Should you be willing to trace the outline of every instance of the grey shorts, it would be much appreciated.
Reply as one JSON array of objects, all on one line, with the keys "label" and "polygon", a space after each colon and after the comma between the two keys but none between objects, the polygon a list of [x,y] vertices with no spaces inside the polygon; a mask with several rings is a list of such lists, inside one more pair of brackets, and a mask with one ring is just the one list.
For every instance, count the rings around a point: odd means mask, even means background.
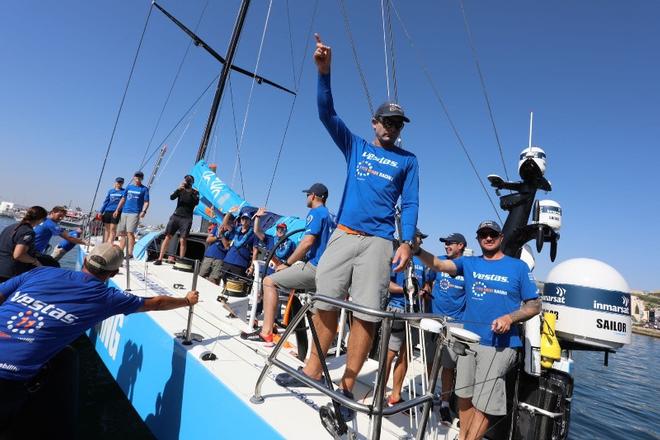
[{"label": "grey shorts", "polygon": [[505,375],[515,363],[517,352],[514,348],[501,348],[474,344],[469,344],[471,350],[476,352],[475,356],[470,354],[458,357],[455,391],[456,395],[462,398],[471,398],[475,408],[486,414],[496,416],[505,415],[507,408]]},{"label": "grey shorts", "polygon": [[137,229],[139,221],[139,214],[126,213],[122,213],[120,220],[118,224],[117,231],[119,233],[127,232],[130,233],[134,233]]},{"label": "grey shorts", "polygon": [[317,268],[309,262],[296,262],[295,264],[280,271],[269,275],[270,280],[281,289],[288,290],[292,289],[301,290],[316,291],[316,286],[315,279],[317,271]]},{"label": "grey shorts", "polygon": [[213,282],[218,282],[222,276],[221,269],[223,264],[223,260],[205,256],[201,264],[200,271],[199,275],[205,278],[207,278]]},{"label": "grey shorts", "polygon": [[[343,300],[348,297],[350,287],[350,295],[354,303],[366,307],[383,311],[387,300],[390,276],[391,260],[393,252],[393,242],[383,238],[372,236],[364,236],[348,234],[340,229],[336,229],[330,238],[317,267],[316,285],[319,294]],[[354,317],[369,322],[378,322],[381,318],[359,313],[353,313]],[[321,310],[334,310],[336,307],[323,303],[316,303],[315,307]]]},{"label": "grey shorts", "polygon": [[[441,356],[440,360],[442,368],[451,369],[455,369],[458,357],[458,355],[449,347],[444,344],[441,347]],[[432,365],[433,359],[435,352],[438,335],[431,332],[425,332],[424,334],[425,340],[426,360],[429,365]]]},{"label": "grey shorts", "polygon": [[[388,350],[393,351],[398,353],[404,345],[406,340],[405,325],[405,321],[401,320],[394,320],[392,324],[391,332],[390,337],[388,344]],[[399,307],[388,306],[385,310],[394,312],[405,313],[405,310]]]}]

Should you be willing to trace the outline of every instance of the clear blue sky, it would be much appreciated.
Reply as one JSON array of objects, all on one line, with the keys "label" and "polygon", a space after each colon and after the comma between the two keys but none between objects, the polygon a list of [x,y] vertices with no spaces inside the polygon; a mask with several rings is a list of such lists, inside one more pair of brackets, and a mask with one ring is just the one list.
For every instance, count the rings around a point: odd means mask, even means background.
[{"label": "clear blue sky", "polygon": [[[465,4],[510,175],[516,175],[517,155],[527,144],[529,111],[535,112],[534,143],[546,149],[553,192],[544,196],[561,202],[565,215],[557,261],[578,257],[599,258],[618,269],[633,288],[660,289],[660,239],[655,227],[660,215],[657,177],[660,131],[660,26],[660,3],[652,1],[475,2],[467,0]],[[29,204],[75,203],[88,211],[131,62],[151,3],[137,0],[97,2],[65,0],[58,2],[1,2],[0,105],[0,199]],[[405,147],[418,154],[421,170],[420,228],[431,235],[426,247],[442,253],[438,237],[456,231],[463,232],[475,248],[474,231],[479,221],[495,215],[448,124],[397,21],[393,18],[399,99],[413,121],[403,132]],[[305,53],[313,1],[289,0],[294,59],[291,53],[285,1],[274,3],[258,72],[289,87],[304,61],[300,91],[269,206],[273,211],[302,216],[306,211],[300,190],[319,180],[330,187],[330,207],[336,211],[345,174],[345,162],[318,120],[315,107],[316,75],[309,50]],[[436,83],[482,177],[492,173],[504,174],[457,1],[394,1]],[[190,40],[159,12],[153,12],[100,189],[105,192],[117,175],[129,178],[140,163],[171,82]],[[263,85],[254,90],[241,153],[247,201],[263,205],[292,97]],[[371,139],[370,115],[337,2],[321,1],[314,28],[333,49],[333,85],[337,111],[354,132]],[[174,207],[167,196],[192,165],[210,105],[211,93],[203,98],[183,137],[184,124],[167,141],[171,149],[181,139],[154,187],[147,223],[164,223]],[[387,98],[379,0],[346,1],[359,56],[374,102]],[[201,49],[191,48],[153,143],[158,143],[219,70],[219,64]],[[209,161],[218,163],[220,177],[231,183],[236,156],[235,124],[240,134],[251,80],[233,75],[234,121],[229,94],[224,100]],[[224,55],[239,1],[211,1],[198,29],[198,34]],[[248,16],[235,64],[254,70],[268,2],[255,0]],[[163,5],[189,26],[194,28],[205,1],[163,1]],[[537,259],[537,278],[544,279],[551,267],[547,247]],[[150,175],[152,162],[144,170]]]}]

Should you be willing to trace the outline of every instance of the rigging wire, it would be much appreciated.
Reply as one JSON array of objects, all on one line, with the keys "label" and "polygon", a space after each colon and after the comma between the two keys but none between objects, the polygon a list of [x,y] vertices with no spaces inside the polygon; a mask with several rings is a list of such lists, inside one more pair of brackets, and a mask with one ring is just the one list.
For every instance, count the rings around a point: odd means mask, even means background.
[{"label": "rigging wire", "polygon": [[[232,110],[234,134],[235,140],[235,145],[238,146],[239,142],[238,129],[236,123],[236,116],[234,100],[233,91],[233,86],[231,80],[231,75],[228,79],[229,85],[231,106]],[[241,160],[239,155],[241,154],[237,154],[231,181],[231,186],[233,189],[237,171],[238,169],[241,185],[242,191],[244,194],[244,185]]]},{"label": "rigging wire", "polygon": [[[260,43],[254,70],[255,75],[252,80],[245,113],[239,141],[237,148],[237,153],[238,161],[240,161],[240,152],[244,139],[249,113],[251,106],[254,88],[257,81],[256,77],[260,63],[264,43],[269,23],[273,1],[269,0],[269,4]],[[245,199],[245,192],[242,179],[242,191],[241,196]]]},{"label": "rigging wire", "polygon": [[353,38],[348,15],[345,7],[344,0],[338,0],[342,14],[344,22],[346,32],[349,40],[356,65],[361,81],[368,103],[370,115],[374,115],[374,108],[370,93],[369,92],[365,76],[360,64],[355,42]]},{"label": "rigging wire", "polygon": [[[309,48],[310,43],[316,16],[318,8],[318,0],[315,1],[315,2],[309,29],[307,34],[306,43],[303,53],[297,82],[294,82],[295,88],[296,94],[293,99],[285,128],[276,159],[264,204],[264,206],[267,206],[282,154],[285,141],[292,118],[296,103],[301,80],[305,64],[305,56]],[[293,52],[292,50],[292,67],[293,65]],[[294,80],[295,81],[295,69],[294,71]],[[291,47],[293,47],[291,40]]]},{"label": "rigging wire", "polygon": [[483,93],[486,103],[490,119],[498,147],[500,156],[507,181],[510,181],[503,152],[503,150],[498,132],[495,122],[490,99],[486,89],[485,80],[481,69],[480,64],[470,28],[464,6],[463,0],[459,0],[465,28],[472,54],[478,73]]},{"label": "rigging wire", "polygon": [[289,0],[286,0],[286,4],[287,20],[289,36],[290,50],[290,56],[292,61],[291,63],[293,82],[295,84],[297,84],[295,67],[294,62],[295,57],[294,56],[294,51],[292,33],[291,21],[289,4]]},{"label": "rigging wire", "polygon": [[[120,105],[115,120],[103,162],[90,208],[88,219],[91,217],[94,207],[107,162],[118,124],[123,108],[127,94],[134,72],[138,58],[154,6],[152,2],[147,15],[137,49],[133,59],[129,74],[120,103]],[[82,229],[85,230],[85,224]]]},{"label": "rigging wire", "polygon": [[164,165],[161,168],[159,173],[154,180],[150,188],[150,191],[162,175],[167,166],[174,155],[178,147],[186,133],[191,124],[192,120],[193,120],[196,113],[196,109],[190,116],[186,126],[180,135]]},{"label": "rigging wire", "polygon": [[[145,159],[151,146],[151,144],[159,127],[162,117],[171,97],[174,88],[177,82],[185,61],[190,51],[193,41],[194,40],[189,40],[188,44],[169,89],[168,93],[159,115],[157,121],[147,145],[141,162],[138,169],[142,169],[145,164]],[[195,26],[194,32],[196,33],[199,27],[209,3],[209,0],[207,0],[201,12],[198,20]]]},{"label": "rigging wire", "polygon": [[441,107],[459,144],[463,150],[474,173],[489,201],[500,223],[502,223],[501,216],[494,203],[489,192],[484,184],[476,167],[458,130],[438,89],[435,84],[428,68],[421,58],[407,29],[395,5],[391,5],[402,28],[410,46],[414,52],[418,63],[429,83],[433,92]]},{"label": "rigging wire", "polygon": [[382,23],[383,43],[384,56],[385,72],[386,80],[387,100],[391,101],[390,85],[389,72],[388,47],[385,22],[385,0],[381,0],[381,19]]},{"label": "rigging wire", "polygon": [[389,39],[389,44],[391,64],[392,75],[394,96],[394,101],[398,103],[398,84],[396,70],[395,54],[394,45],[394,40],[392,28],[391,11],[391,0],[387,0],[387,19]]}]

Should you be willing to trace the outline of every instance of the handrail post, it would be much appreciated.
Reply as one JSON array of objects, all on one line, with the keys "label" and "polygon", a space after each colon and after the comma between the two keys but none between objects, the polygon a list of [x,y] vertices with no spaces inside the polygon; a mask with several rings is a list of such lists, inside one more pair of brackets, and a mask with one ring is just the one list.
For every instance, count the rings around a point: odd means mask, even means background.
[{"label": "handrail post", "polygon": [[[203,340],[202,336],[198,334],[192,333],[192,323],[194,312],[194,304],[189,306],[188,314],[187,325],[185,330],[176,334],[176,336],[183,339],[182,344],[185,345],[190,345],[194,342],[199,342]],[[200,268],[200,264],[199,260],[195,259],[194,262],[194,266],[191,290],[193,291],[196,290],[197,284]]]},{"label": "handrail post", "polygon": [[389,317],[382,319],[381,330],[381,336],[379,352],[379,368],[374,398],[374,413],[371,438],[374,440],[380,439],[383,414],[385,383],[385,373],[384,368],[386,364],[388,345],[392,329],[393,319]]},{"label": "handrail post", "polygon": [[131,290],[130,285],[130,264],[129,251],[128,253],[129,247],[129,242],[128,235],[126,235],[125,244],[125,254],[126,276],[126,291],[130,291]]}]

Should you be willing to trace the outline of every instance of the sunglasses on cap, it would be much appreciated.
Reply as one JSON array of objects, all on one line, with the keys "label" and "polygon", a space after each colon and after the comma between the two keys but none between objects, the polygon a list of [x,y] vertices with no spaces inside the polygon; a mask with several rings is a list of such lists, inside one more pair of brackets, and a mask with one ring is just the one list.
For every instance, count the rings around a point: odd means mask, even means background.
[{"label": "sunglasses on cap", "polygon": [[386,117],[378,117],[377,120],[379,122],[386,128],[393,128],[398,130],[402,129],[404,125],[404,121],[400,119],[396,118]]},{"label": "sunglasses on cap", "polygon": [[485,230],[483,231],[478,231],[477,235],[479,239],[484,239],[489,237],[494,239],[499,237],[501,234],[495,231],[491,230]]}]

